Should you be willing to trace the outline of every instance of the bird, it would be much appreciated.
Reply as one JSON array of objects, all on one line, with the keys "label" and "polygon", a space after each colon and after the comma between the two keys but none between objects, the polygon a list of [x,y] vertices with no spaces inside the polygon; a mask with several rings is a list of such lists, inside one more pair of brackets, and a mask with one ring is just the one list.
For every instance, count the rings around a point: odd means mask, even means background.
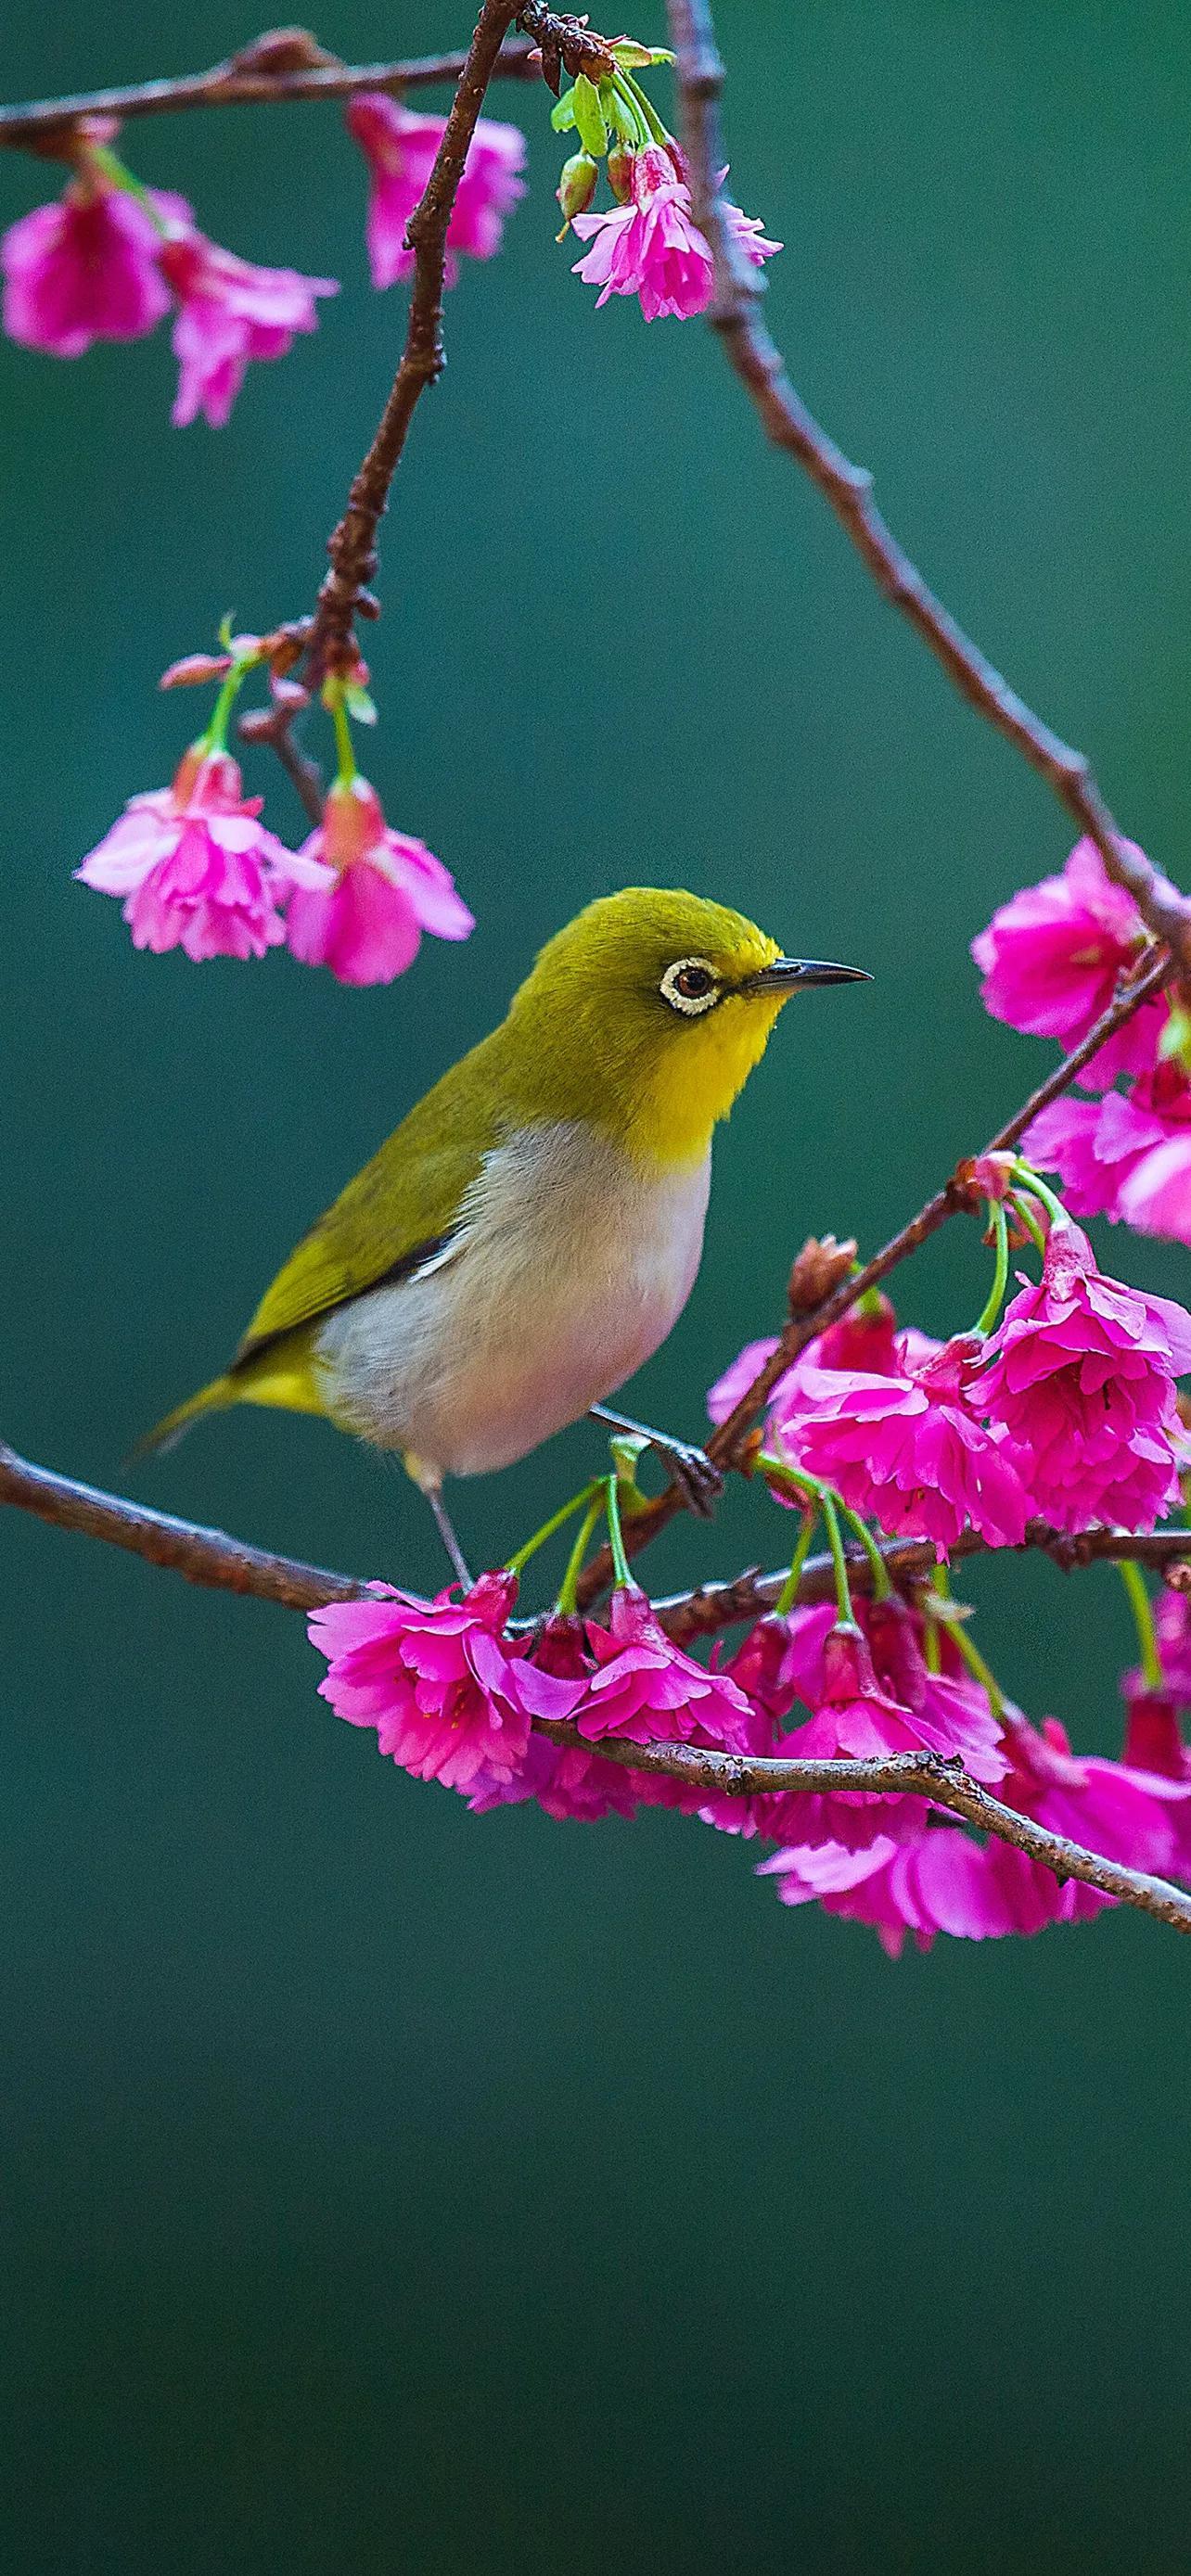
[{"label": "bird", "polygon": [[742,913],[683,890],[631,887],[593,901],[545,944],[498,1026],[444,1073],[301,1240],[265,1293],[229,1366],[154,1426],[140,1449],[167,1448],[201,1416],[242,1403],[316,1414],[384,1450],[395,1451],[431,1504],[457,1578],[468,1573],[442,1493],[444,1479],[499,1470],[587,1414],[652,1444],[695,1510],[709,1512],[721,1479],[703,1451],[608,1408],[607,1401],[663,1343],[686,1304],[700,1265],[714,1134],[761,1057],[783,1006],[805,987],[871,980],[861,968],[791,957]]}]

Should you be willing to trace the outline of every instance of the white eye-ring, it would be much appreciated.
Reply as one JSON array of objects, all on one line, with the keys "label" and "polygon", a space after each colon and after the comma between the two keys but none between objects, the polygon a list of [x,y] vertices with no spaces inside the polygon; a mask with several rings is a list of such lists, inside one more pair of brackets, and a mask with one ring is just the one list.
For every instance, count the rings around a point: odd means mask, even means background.
[{"label": "white eye-ring", "polygon": [[686,1016],[700,1016],[715,1006],[721,997],[720,981],[714,969],[705,958],[691,957],[677,960],[667,968],[659,988],[661,995],[673,1009]]}]

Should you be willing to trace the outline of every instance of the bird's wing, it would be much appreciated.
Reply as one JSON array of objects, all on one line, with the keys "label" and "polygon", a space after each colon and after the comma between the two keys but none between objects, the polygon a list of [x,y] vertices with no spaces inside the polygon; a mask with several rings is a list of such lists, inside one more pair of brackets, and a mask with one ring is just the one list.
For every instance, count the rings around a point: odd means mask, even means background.
[{"label": "bird's wing", "polygon": [[240,1367],[269,1343],[378,1286],[407,1277],[432,1259],[445,1257],[458,1230],[461,1205],[499,1131],[499,1115],[481,1047],[459,1065],[419,1105],[300,1242],[262,1299],[235,1358]]}]

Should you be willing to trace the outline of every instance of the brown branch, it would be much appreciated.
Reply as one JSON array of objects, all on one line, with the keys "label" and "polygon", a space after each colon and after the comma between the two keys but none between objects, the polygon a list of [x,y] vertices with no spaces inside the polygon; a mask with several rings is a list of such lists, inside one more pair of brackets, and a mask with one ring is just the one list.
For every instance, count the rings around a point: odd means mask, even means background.
[{"label": "brown branch", "polygon": [[[365,1581],[254,1547],[222,1532],[176,1518],[25,1460],[0,1440],[0,1502],[35,1515],[47,1523],[113,1544],[202,1586],[246,1594],[286,1607],[305,1610],[364,1595]],[[678,1643],[753,1620],[771,1607],[786,1578],[786,1568],[763,1576],[755,1566],[730,1582],[708,1584],[660,1600],[653,1606],[666,1632]],[[1099,1560],[1135,1561],[1159,1573],[1191,1558],[1191,1531],[1178,1529],[1143,1535],[1098,1528],[1071,1537],[1036,1519],[1028,1525],[1025,1546],[1050,1554],[1065,1571]],[[933,1542],[897,1537],[879,1544],[891,1576],[899,1585],[930,1574],[936,1563]],[[799,1586],[799,1603],[825,1600],[832,1595],[832,1560],[825,1553],[808,1559]],[[865,1551],[848,1549],[849,1579],[856,1592],[871,1588],[871,1566]],[[955,1559],[987,1551],[978,1533],[967,1531],[949,1553]]]},{"label": "brown branch", "polygon": [[266,709],[251,710],[238,719],[237,730],[240,738],[255,745],[264,743],[272,749],[294,788],[311,824],[318,827],[323,818],[322,774],[317,762],[300,748],[292,735],[297,709],[283,698]]},{"label": "brown branch", "polygon": [[143,1557],[149,1563],[178,1572],[193,1584],[250,1595],[293,1609],[306,1610],[361,1596],[366,1587],[355,1579],[260,1550],[219,1532],[160,1513],[22,1460],[5,1444],[0,1442],[0,1502],[31,1513],[50,1524],[97,1538]]},{"label": "brown branch", "polygon": [[1049,785],[1081,831],[1095,841],[1110,876],[1130,893],[1149,929],[1170,948],[1182,972],[1191,975],[1191,905],[1126,845],[1085,755],[1065,743],[1032,711],[934,595],[916,565],[891,533],[872,501],[872,474],[849,461],[812,416],[787,377],[782,355],[758,317],[759,274],[736,247],[725,220],[714,176],[723,164],[718,108],[724,77],[709,0],[668,0],[693,209],[714,254],[717,293],[709,317],[772,442],[794,457],[824,495],[880,589],[915,628],[967,702],[1013,744]]},{"label": "brown branch", "polygon": [[306,676],[313,686],[327,673],[350,667],[354,659],[353,626],[361,604],[376,613],[368,588],[376,569],[376,535],[417,403],[428,385],[436,381],[443,368],[442,316],[447,232],[468,149],[503,41],[517,13],[517,0],[483,0],[429,181],[406,229],[415,264],[404,349],[377,431],[351,486],[347,506],[327,545],[332,567],[323,582],[307,651]]},{"label": "brown branch", "polygon": [[[208,71],[0,109],[0,145],[42,153],[69,146],[69,129],[82,119],[113,116],[121,120],[193,109],[348,97],[364,89],[396,94],[458,80],[468,60],[463,52],[363,65],[347,65],[327,54],[304,31],[280,30],[263,36]],[[504,44],[492,67],[492,77],[533,81],[540,75],[540,56],[533,41]]]},{"label": "brown branch", "polygon": [[[600,1756],[709,1790],[741,1796],[793,1790],[892,1792],[920,1795],[1027,1853],[1061,1877],[1075,1877],[1183,1931],[1191,1930],[1191,1898],[1160,1880],[1103,1859],[1003,1805],[956,1768],[929,1754],[897,1756],[885,1763],[749,1759],[683,1745],[635,1745],[602,1738]],[[59,1526],[111,1543],[202,1586],[224,1589],[304,1611],[363,1596],[367,1587],[356,1579],[251,1547],[224,1534],[159,1513],[26,1462],[0,1442],[0,1501]],[[783,1578],[749,1573],[732,1585],[710,1586],[656,1606],[668,1633],[680,1640],[757,1615],[775,1596]],[[1036,1523],[1029,1533],[1030,1544],[1071,1546],[1081,1562],[1090,1555],[1132,1556],[1151,1564],[1187,1554],[1191,1533],[1175,1532],[1138,1540],[1101,1530],[1069,1543]],[[934,1565],[933,1549],[921,1542],[895,1541],[884,1550],[891,1569],[903,1577]],[[805,1568],[799,1598],[819,1598],[830,1560],[819,1558]],[[590,1747],[571,1725],[537,1721],[540,1731],[561,1744]]]},{"label": "brown branch", "polygon": [[[699,1638],[753,1622],[773,1607],[786,1580],[788,1568],[764,1574],[752,1566],[730,1581],[708,1583],[654,1601],[654,1612],[671,1640],[684,1646]],[[1070,1536],[1037,1519],[1027,1525],[1024,1548],[1049,1555],[1065,1574],[1095,1562],[1134,1562],[1166,1578],[1177,1566],[1191,1566],[1191,1530],[1178,1528],[1140,1535],[1099,1527]],[[900,1587],[932,1578],[938,1565],[933,1541],[897,1537],[878,1544],[891,1579]],[[834,1567],[829,1553],[808,1558],[799,1582],[797,1599],[801,1606],[834,1598]],[[872,1566],[865,1550],[849,1547],[846,1552],[850,1588],[854,1594],[867,1594],[872,1588]],[[948,1551],[951,1562],[990,1552],[977,1532],[968,1529]]]},{"label": "brown branch", "polygon": [[[755,1379],[708,1441],[709,1455],[722,1466],[737,1464],[740,1442],[776,1384],[801,1350],[926,1241],[951,1215],[972,1210],[971,1187],[954,1175],[866,1264],[843,1282],[813,1310],[790,1319]],[[1174,970],[1166,951],[1147,960],[1089,1032],[990,1139],[983,1152],[1003,1151],[1015,1147],[1039,1112],[1067,1090],[1093,1056],[1163,984]],[[685,1506],[681,1489],[672,1484],[643,1511],[625,1524],[624,1538],[629,1555],[637,1554]],[[587,1606],[608,1586],[612,1574],[610,1554],[605,1547],[586,1569],[580,1588],[581,1605]]]},{"label": "brown branch", "polygon": [[[935,1755],[906,1753],[883,1761],[813,1760],[741,1757],[679,1744],[638,1746],[605,1735],[598,1743],[599,1756],[636,1770],[680,1780],[700,1790],[741,1797],[761,1794],[857,1792],[919,1795],[1016,1848],[1063,1879],[1074,1878],[1185,1933],[1191,1933],[1191,1895],[1164,1880],[1105,1859],[1002,1803],[957,1768]],[[592,1743],[570,1722],[536,1720],[536,1729],[558,1744],[592,1752]]]}]

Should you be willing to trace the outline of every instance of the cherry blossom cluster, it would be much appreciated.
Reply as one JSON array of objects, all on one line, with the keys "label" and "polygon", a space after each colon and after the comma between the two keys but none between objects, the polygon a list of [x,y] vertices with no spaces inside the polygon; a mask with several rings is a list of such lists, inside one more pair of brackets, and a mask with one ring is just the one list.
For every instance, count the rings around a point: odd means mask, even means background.
[{"label": "cherry blossom cluster", "polygon": [[[217,956],[254,959],[283,944],[304,964],[327,966],[340,982],[357,986],[389,983],[413,963],[423,932],[451,941],[465,938],[475,925],[446,868],[421,841],[388,825],[376,790],[356,768],[347,707],[353,702],[369,720],[375,714],[359,677],[324,688],[339,743],[339,773],[328,790],[320,822],[297,851],[290,851],[261,820],[263,798],[245,798],[240,765],[227,749],[227,730],[236,695],[247,673],[269,661],[272,640],[238,635],[220,656],[194,656],[165,673],[166,686],[221,676],[223,683],[210,727],[185,753],[169,787],[138,794],[74,873],[86,886],[121,899],[134,946],[158,953],[179,947],[195,963]],[[274,688],[304,695],[299,686],[274,677]]]},{"label": "cherry blossom cluster", "polygon": [[[599,285],[598,307],[614,296],[637,297],[645,320],[668,316],[688,318],[708,309],[715,288],[711,245],[694,221],[685,157],[634,76],[635,70],[674,59],[667,51],[619,39],[608,48],[615,70],[597,83],[581,73],[551,113],[555,129],[576,133],[577,148],[564,165],[557,192],[563,219],[562,239],[569,228],[592,246],[574,270],[584,282]],[[739,252],[757,267],[783,247],[765,238],[761,221],[728,202],[722,212]],[[614,204],[605,210],[590,211],[603,160]],[[718,190],[728,175],[726,168],[717,175]]]},{"label": "cherry blossom cluster", "polygon": [[[173,349],[181,367],[172,421],[186,427],[202,412],[212,427],[225,426],[249,362],[286,355],[296,334],[315,330],[317,299],[338,293],[338,281],[250,263],[203,235],[185,198],[142,185],[111,148],[117,129],[113,120],[94,120],[76,136],[74,173],[60,200],[33,209],[10,228],[0,244],[4,330],[19,344],[60,357],[78,357],[98,341],[128,341],[147,335],[174,309]],[[413,113],[381,93],[360,93],[347,106],[346,124],[366,154],[370,178],[367,243],[373,283],[380,289],[409,274],[413,259],[404,242],[408,220],[425,189],[447,120]],[[487,260],[499,249],[504,218],[523,191],[524,138],[517,127],[481,120],[469,149],[448,232],[447,285],[456,282],[459,254]]]},{"label": "cherry blossom cluster", "polygon": [[[959,1762],[1006,1805],[1114,1860],[1164,1875],[1191,1876],[1191,1768],[1177,1721],[1179,1701],[1191,1697],[1191,1664],[1183,1596],[1166,1594],[1162,1613],[1171,1638],[1169,1676],[1145,1688],[1130,1675],[1124,1758],[1075,1757],[1057,1720],[1034,1727],[1021,1711],[971,1677],[952,1638],[964,1635],[896,1597],[858,1603],[845,1622],[830,1603],[764,1617],[722,1670],[702,1666],[666,1637],[642,1592],[623,1584],[613,1594],[606,1624],[557,1613],[535,1632],[509,1637],[517,1579],[508,1572],[483,1575],[467,1594],[427,1601],[376,1583],[368,1599],[332,1605],[311,1615],[310,1638],[329,1664],[320,1690],[341,1717],[375,1732],[380,1750],[416,1776],[457,1790],[476,1814],[532,1799],[553,1819],[592,1822],[662,1804],[740,1838],[777,1846],[758,1866],[788,1906],[811,1902],[874,1927],[893,1955],[909,1933],[925,1949],[938,1932],[974,1939],[1035,1932],[1054,1922],[1085,1920],[1112,1900],[1074,1880],[1066,1882],[998,1838],[974,1836],[920,1797],[795,1790],[748,1797],[714,1794],[600,1755],[600,1744],[684,1743],[747,1756],[868,1759],[925,1750]],[[566,1720],[581,1742],[560,1746],[533,1730],[535,1719]]]},{"label": "cherry blossom cluster", "polygon": [[[1042,1111],[1023,1142],[1034,1164],[1060,1174],[1067,1203],[1076,1215],[1123,1221],[1139,1232],[1191,1243],[1191,1029],[1184,1007],[1162,997],[1145,1003],[1084,1069],[1079,1082],[1092,1099],[1063,1098]],[[1087,1035],[1123,973],[1135,968],[1149,937],[1130,896],[1108,879],[1098,849],[1086,839],[1076,844],[1061,873],[1013,895],[973,944],[986,1006],[994,1016],[1025,1032],[1054,1037],[1069,1049]]]},{"label": "cherry blossom cluster", "polygon": [[[661,1804],[774,1850],[757,1865],[788,1906],[811,1903],[872,1926],[889,1952],[941,1933],[980,1939],[1088,1918],[1112,1900],[995,1837],[974,1833],[920,1794],[796,1789],[745,1796],[703,1789],[607,1756],[606,1745],[688,1744],[742,1757],[880,1760],[915,1752],[955,1763],[1012,1811],[1138,1871],[1191,1877],[1191,1768],[1179,1716],[1191,1699],[1191,1626],[1185,1594],[1164,1589],[1154,1612],[1137,1568],[1127,1569],[1142,1663],[1124,1677],[1125,1725],[1121,1758],[1076,1755],[1055,1718],[1036,1726],[1001,1691],[948,1587],[947,1555],[972,1532],[991,1548],[1020,1546],[1032,1517],[1073,1535],[1101,1523],[1142,1532],[1181,1503],[1186,1448],[1175,1381],[1191,1368],[1191,1313],[1103,1275],[1084,1234],[1032,1168],[1008,1152],[972,1164],[973,1188],[985,1194],[997,1270],[979,1327],[942,1344],[898,1321],[880,1292],[810,1342],[773,1388],[752,1471],[804,1518],[784,1592],[727,1663],[701,1664],[669,1640],[627,1571],[612,1478],[607,1504],[618,1580],[605,1623],[574,1613],[576,1571],[592,1523],[588,1517],[552,1614],[535,1628],[509,1633],[519,1571],[563,1515],[557,1515],[502,1572],[429,1602],[376,1583],[366,1599],[316,1611],[309,1634],[329,1664],[321,1692],[342,1717],[375,1730],[381,1750],[415,1775],[456,1789],[477,1813],[533,1799],[554,1818],[592,1821]],[[874,1529],[932,1541],[940,1572],[905,1596],[892,1589]],[[832,1546],[835,1601],[798,1608],[799,1573],[820,1515]],[[709,1393],[713,1420],[729,1415],[776,1345],[749,1344]],[[1041,1246],[1039,1276],[1025,1275],[1002,1316],[1010,1241]],[[840,1534],[848,1523],[872,1559],[871,1594],[856,1598]],[[537,1721],[566,1721],[574,1740],[562,1746],[535,1729]]]}]

